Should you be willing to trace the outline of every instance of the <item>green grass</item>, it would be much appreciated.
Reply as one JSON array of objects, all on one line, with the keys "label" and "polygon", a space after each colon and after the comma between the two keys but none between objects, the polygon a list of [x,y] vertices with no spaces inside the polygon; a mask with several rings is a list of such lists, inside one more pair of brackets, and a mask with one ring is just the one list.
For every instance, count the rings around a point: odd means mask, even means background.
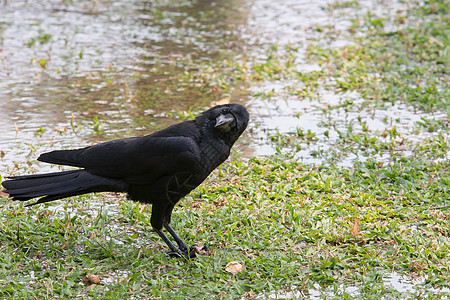
[{"label": "green grass", "polygon": [[[450,94],[448,86],[450,48],[449,43],[450,30],[448,24],[447,16],[425,11],[423,17],[430,17],[430,21],[423,21],[416,27],[395,31],[384,31],[384,26],[381,20],[377,26],[373,25],[374,21],[368,16],[370,26],[368,36],[361,39],[357,45],[333,49],[311,49],[310,55],[316,55],[320,65],[332,73],[334,77],[339,78],[336,82],[336,88],[342,90],[358,90],[366,100],[395,102],[401,100],[415,105],[423,109],[441,108],[446,109],[450,106]],[[361,26],[355,26],[354,31],[361,30]]]},{"label": "green grass", "polygon": [[[226,298],[234,298],[246,293],[257,294],[288,287],[312,288],[313,282],[326,286],[337,284],[362,284],[361,297],[373,294],[375,285],[392,270],[416,276],[425,274],[428,279],[422,290],[434,286],[449,286],[449,211],[433,208],[447,204],[450,197],[449,163],[432,164],[419,160],[401,160],[392,165],[381,165],[372,161],[357,165],[351,170],[326,167],[311,168],[282,157],[272,157],[265,159],[253,159],[247,163],[233,162],[224,166],[177,208],[173,217],[175,226],[183,238],[191,242],[205,242],[211,249],[208,256],[189,261],[168,258],[162,251],[164,246],[149,225],[151,211],[149,207],[113,198],[107,202],[98,204],[104,209],[90,209],[100,196],[86,196],[63,202],[57,212],[48,209],[50,204],[30,209],[3,199],[1,228],[1,296],[18,299],[39,297],[61,298],[88,297],[121,299],[136,295],[145,297],[180,298],[214,298],[221,295]],[[101,280],[111,283],[87,287],[81,283],[88,273],[100,275]],[[246,265],[246,269],[235,275],[224,270],[229,261],[237,261]]]},{"label": "green grass", "polygon": [[[299,128],[288,134],[270,132],[268,141],[278,149],[278,154],[265,158],[253,158],[248,161],[238,157],[224,165],[176,207],[172,218],[174,228],[188,243],[205,242],[210,248],[209,255],[192,260],[170,259],[164,254],[165,246],[150,227],[151,207],[124,200],[123,196],[108,194],[88,195],[30,208],[4,198],[0,199],[0,298],[11,299],[232,299],[265,297],[274,292],[300,292],[307,296],[310,291],[330,291],[333,296],[322,294],[321,298],[350,299],[449,298],[449,292],[435,293],[442,288],[450,289],[450,209],[441,207],[450,205],[448,101],[448,8],[443,1],[427,1],[420,7],[413,1],[407,15],[388,20],[369,15],[357,17],[349,34],[364,30],[366,37],[353,39],[354,45],[340,48],[321,48],[319,41],[312,41],[308,48],[307,63],[320,63],[322,71],[300,72],[295,69],[295,55],[301,45],[269,46],[264,59],[242,62],[220,61],[218,66],[198,65],[199,73],[183,73],[179,78],[183,83],[200,81],[207,87],[220,87],[217,99],[234,95],[236,86],[283,82],[287,86],[280,91],[257,92],[251,96],[263,99],[297,97],[299,102],[306,99],[320,100],[320,90],[325,89],[342,95],[342,101],[334,107],[323,108],[323,133]],[[386,118],[384,131],[371,130],[363,118],[334,120],[334,112],[354,113],[388,109],[390,104],[403,103],[422,111],[447,114],[447,118],[423,118],[406,130],[400,130],[401,120]],[[383,279],[394,271],[411,278],[423,278],[424,282],[416,285],[414,291],[402,292],[383,284]],[[313,150],[310,155],[322,158],[323,163],[315,165],[302,164],[295,159],[297,151],[321,144],[331,146],[327,151]],[[359,7],[356,1],[336,2],[323,9],[335,10]],[[233,260],[246,266],[237,274],[228,273],[224,267]],[[82,283],[87,274],[100,275],[101,284],[88,286]],[[346,91],[358,91],[364,102],[356,104],[345,96]],[[341,159],[350,155],[356,157],[355,162],[345,168],[340,165]],[[406,28],[388,32],[389,21]],[[357,288],[357,294],[350,294],[341,288]],[[94,131],[100,130],[100,123],[94,121]],[[19,170],[33,169],[31,162]]]}]

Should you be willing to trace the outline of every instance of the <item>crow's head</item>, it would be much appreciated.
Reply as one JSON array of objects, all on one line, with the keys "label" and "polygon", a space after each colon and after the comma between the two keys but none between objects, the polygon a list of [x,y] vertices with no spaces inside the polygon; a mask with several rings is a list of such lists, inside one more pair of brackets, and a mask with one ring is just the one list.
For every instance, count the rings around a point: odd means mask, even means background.
[{"label": "crow's head", "polygon": [[203,113],[202,117],[203,116],[208,119],[207,123],[212,126],[214,131],[231,146],[232,146],[246,128],[249,121],[249,114],[246,108],[239,104],[227,104],[225,105],[219,105],[214,107]]}]

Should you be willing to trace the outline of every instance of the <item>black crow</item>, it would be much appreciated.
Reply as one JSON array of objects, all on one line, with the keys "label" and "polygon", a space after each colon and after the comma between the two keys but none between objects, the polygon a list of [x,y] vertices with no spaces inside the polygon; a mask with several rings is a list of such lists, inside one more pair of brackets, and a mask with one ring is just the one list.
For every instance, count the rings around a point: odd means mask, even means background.
[{"label": "black crow", "polygon": [[[204,181],[209,174],[227,159],[233,145],[246,128],[250,117],[246,108],[238,104],[216,105],[193,120],[183,122],[146,136],[114,140],[75,150],[57,150],[40,155],[38,160],[47,163],[79,167],[80,169],[60,172],[10,177],[2,183],[5,192],[15,200],[26,201],[34,198],[41,197],[38,201],[27,206],[33,205],[72,196],[95,192],[125,192],[131,200],[152,204],[151,225],[168,246],[173,254],[185,256],[194,256],[183,240],[178,236],[170,225],[172,211],[176,203]],[[168,231],[177,243],[178,247],[173,244],[162,230],[163,226]]]}]

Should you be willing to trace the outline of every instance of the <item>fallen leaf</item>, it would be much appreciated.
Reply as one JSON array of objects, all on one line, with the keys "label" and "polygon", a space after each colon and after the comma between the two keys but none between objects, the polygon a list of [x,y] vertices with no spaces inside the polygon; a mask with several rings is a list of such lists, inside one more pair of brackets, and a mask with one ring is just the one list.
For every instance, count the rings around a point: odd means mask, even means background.
[{"label": "fallen leaf", "polygon": [[359,234],[359,221],[360,220],[356,219],[352,229],[352,235],[354,236],[358,236]]},{"label": "fallen leaf", "polygon": [[98,275],[92,274],[87,274],[83,281],[86,285],[100,284],[100,277]]},{"label": "fallen leaf", "polygon": [[232,261],[228,263],[225,268],[226,271],[231,273],[236,274],[244,270],[245,268],[245,264],[242,263],[242,264],[236,261]]},{"label": "fallen leaf", "polygon": [[207,253],[208,247],[202,243],[197,244],[191,246],[190,251],[194,251],[194,253],[200,255],[204,256],[208,254]]}]

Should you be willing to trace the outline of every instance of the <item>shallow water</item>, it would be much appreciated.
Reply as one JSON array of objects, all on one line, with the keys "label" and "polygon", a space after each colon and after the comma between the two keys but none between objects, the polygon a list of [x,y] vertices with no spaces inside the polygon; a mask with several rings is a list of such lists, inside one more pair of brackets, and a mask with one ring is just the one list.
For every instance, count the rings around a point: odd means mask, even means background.
[{"label": "shallow water", "polygon": [[[299,291],[294,288],[288,292],[278,292],[269,294],[261,297],[258,296],[255,298],[262,299],[322,299],[337,298],[346,294],[346,300],[348,297],[357,298],[360,294],[359,290],[363,288],[363,285],[347,286],[342,285],[336,288],[332,286],[327,288],[322,287],[318,284],[315,284],[314,287],[303,291]],[[410,297],[415,294],[418,297],[423,296],[420,285],[426,281],[426,277],[411,278],[402,275],[394,271],[384,277],[378,290],[385,290],[385,295],[394,295],[395,299],[400,299],[403,297]],[[428,293],[437,295],[441,293],[449,293],[450,291],[448,288],[427,288]],[[386,299],[390,299],[387,296]],[[446,299],[445,297],[441,299]]]},{"label": "shallow water", "polygon": [[[199,1],[193,4],[188,1],[159,1],[155,3],[144,1],[85,1],[70,3],[58,1],[23,1],[19,2],[5,2],[0,7],[0,54],[2,59],[0,66],[0,135],[2,139],[1,149],[4,155],[1,165],[3,172],[12,169],[12,164],[37,157],[34,151],[42,152],[52,148],[82,146],[110,138],[142,134],[158,130],[179,121],[180,114],[191,108],[203,108],[213,101],[210,89],[194,86],[179,86],[176,80],[178,75],[187,71],[181,61],[189,57],[206,61],[216,60],[222,57],[222,49],[232,50],[240,48],[241,43],[233,30],[245,20],[246,8],[237,10],[232,7],[243,5],[238,0],[222,4],[206,1]],[[27,149],[26,144],[33,145],[35,149]]]},{"label": "shallow water", "polygon": [[[27,169],[38,153],[59,147],[78,147],[113,138],[149,133],[185,119],[188,110],[199,111],[224,97],[229,101],[247,103],[252,116],[251,128],[239,145],[245,156],[273,154],[277,149],[267,135],[277,131],[283,133],[303,129],[311,130],[319,136],[328,129],[319,124],[336,119],[343,130],[353,120],[363,115],[367,124],[376,130],[383,130],[385,118],[401,118],[400,128],[412,128],[411,124],[421,118],[434,119],[443,117],[416,111],[405,105],[362,112],[346,112],[341,109],[331,110],[326,118],[321,111],[324,107],[340,103],[350,97],[354,102],[363,101],[357,93],[338,95],[321,90],[320,100],[274,97],[268,101],[264,98],[248,96],[251,92],[274,90],[291,83],[267,82],[255,87],[247,86],[245,92],[228,96],[217,92],[195,80],[188,84],[178,81],[180,75],[201,72],[195,69],[196,62],[216,63],[224,59],[240,61],[244,55],[263,60],[267,58],[266,45],[293,45],[297,47],[296,68],[300,71],[318,70],[320,66],[304,63],[304,55],[311,40],[327,47],[341,46],[350,43],[345,31],[350,25],[355,9],[351,7],[336,11],[325,8],[335,5],[335,1],[300,1],[288,0],[275,2],[266,0],[247,1],[239,0],[222,2],[206,1],[152,1],[86,1],[72,2],[50,1],[23,1],[5,2],[0,7],[0,115],[0,128],[3,174]],[[375,15],[401,14],[406,7],[403,2],[361,1],[356,13],[363,14],[370,10]],[[330,131],[330,138],[304,145],[296,156],[300,161],[317,164],[323,162],[323,156],[311,157],[312,152],[327,151],[336,139],[336,132]],[[350,155],[341,163],[349,166],[356,157]],[[319,26],[325,30],[313,30]]]},{"label": "shallow water", "polygon": [[[310,154],[314,151],[328,152],[333,150],[339,138],[338,131],[347,132],[351,126],[354,133],[363,132],[362,123],[365,127],[364,130],[369,131],[378,137],[385,131],[394,128],[401,135],[407,136],[408,142],[413,144],[439,135],[439,131],[426,132],[417,130],[417,122],[425,120],[446,120],[446,114],[440,112],[430,113],[419,111],[403,103],[383,103],[380,107],[374,106],[361,109],[364,100],[355,92],[350,92],[339,96],[322,89],[320,93],[320,100],[304,100],[300,101],[293,96],[286,99],[273,99],[269,101],[250,100],[250,104],[257,117],[263,125],[254,131],[254,137],[259,137],[259,141],[264,141],[267,134],[275,135],[279,133],[284,134],[294,134],[298,130],[315,132],[316,142],[299,141],[297,145],[301,146],[301,150],[296,151],[295,156],[298,160],[310,164],[322,164],[325,156],[314,156]],[[341,165],[348,167],[352,166],[355,160],[362,161],[373,158],[379,161],[386,162],[390,160],[392,155],[388,152],[375,156],[362,151],[356,155],[352,153],[340,161]],[[255,155],[271,155],[274,151],[274,147],[271,143],[262,142],[255,150]],[[408,157],[412,155],[411,149],[407,147],[398,151],[394,155]],[[350,100],[358,110],[348,110],[342,103]],[[276,124],[276,127],[266,125],[264,124]],[[323,111],[328,110],[325,118]]]}]

